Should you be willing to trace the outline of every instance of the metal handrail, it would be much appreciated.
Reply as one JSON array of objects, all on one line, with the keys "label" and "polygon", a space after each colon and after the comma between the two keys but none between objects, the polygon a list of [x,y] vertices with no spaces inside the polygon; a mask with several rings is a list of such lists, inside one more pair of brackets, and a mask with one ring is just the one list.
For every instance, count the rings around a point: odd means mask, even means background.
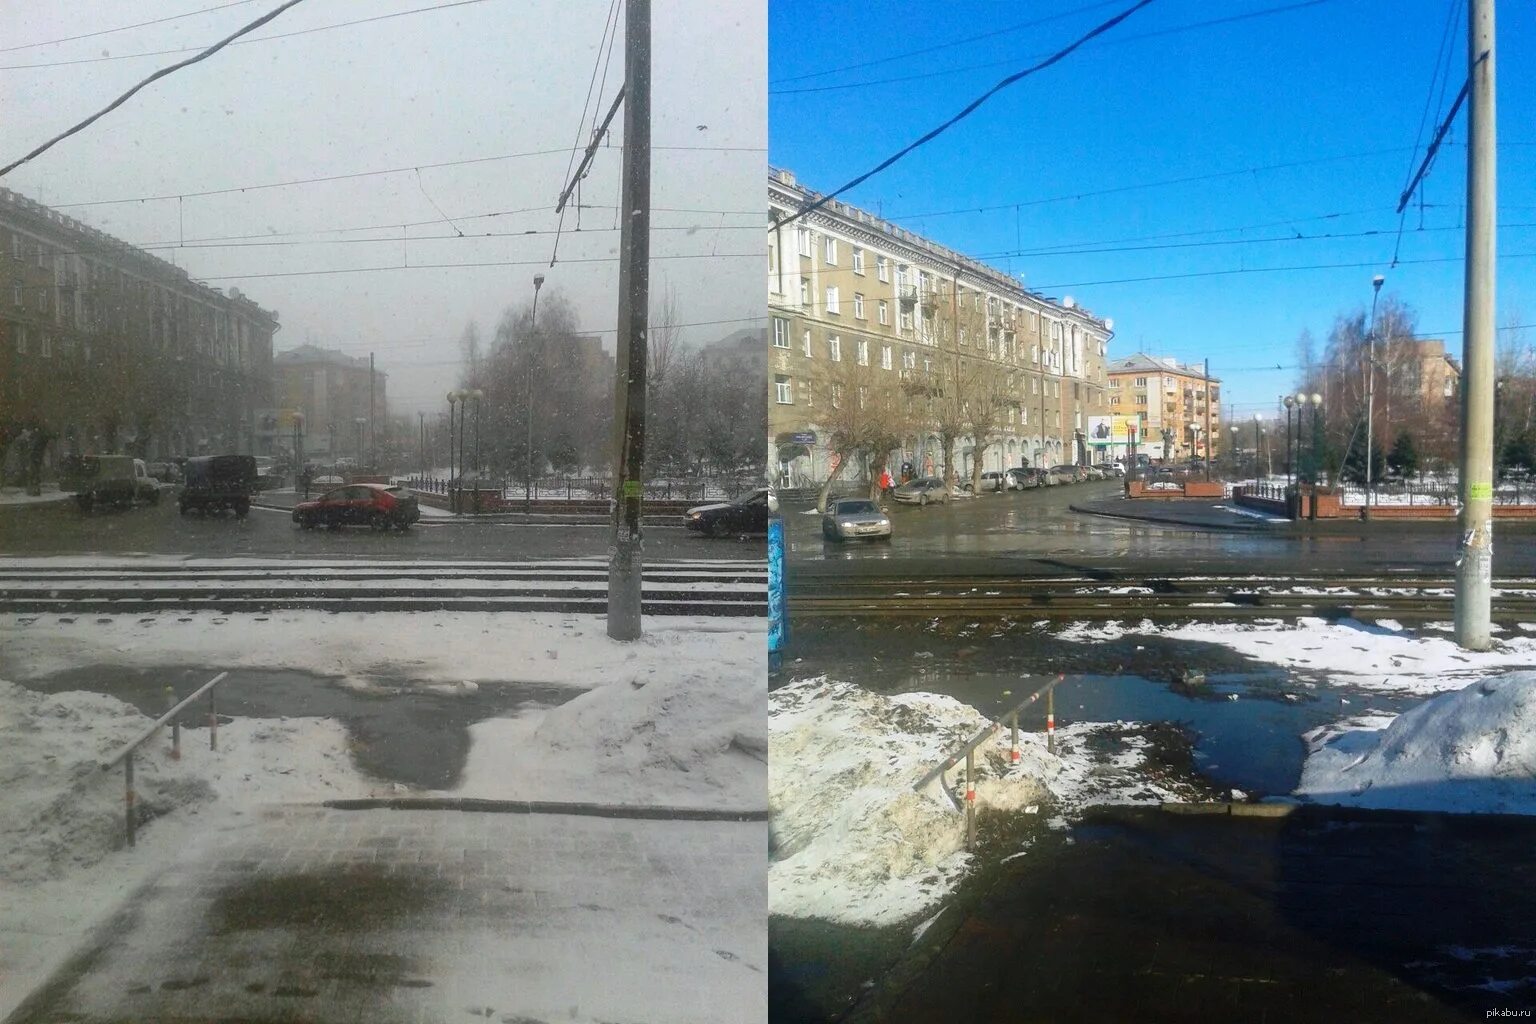
[{"label": "metal handrail", "polygon": [[135,814],[136,794],[134,788],[134,755],[138,747],[155,736],[167,722],[171,722],[173,735],[172,758],[180,758],[180,723],[176,716],[206,692],[209,698],[210,749],[217,751],[217,716],[213,689],[228,676],[228,671],[220,673],[167,711],[136,738],[126,744],[110,757],[100,761],[99,766],[102,771],[107,771],[121,762],[125,767],[125,817],[127,842],[130,847],[136,845],[136,827]]},{"label": "metal handrail", "polygon": [[977,731],[971,738],[913,786],[914,791],[920,792],[937,779],[942,785],[944,774],[964,759],[966,764],[966,782],[965,805],[968,848],[974,846],[976,835],[976,812],[974,750],[1008,724],[1012,730],[1011,762],[1019,762],[1018,721],[1020,711],[1043,697],[1047,699],[1047,750],[1054,754],[1054,688],[1064,680],[1064,674],[1058,674],[1056,678],[1042,686],[999,717]]}]

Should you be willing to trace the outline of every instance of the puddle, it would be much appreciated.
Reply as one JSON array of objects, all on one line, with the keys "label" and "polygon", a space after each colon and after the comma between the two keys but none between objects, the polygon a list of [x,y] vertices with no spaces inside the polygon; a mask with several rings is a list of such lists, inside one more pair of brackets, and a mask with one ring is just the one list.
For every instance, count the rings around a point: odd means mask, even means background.
[{"label": "puddle", "polygon": [[[1288,794],[1295,789],[1306,753],[1303,732],[1369,710],[1399,714],[1422,700],[1337,687],[1311,689],[1308,675],[1257,664],[1218,646],[1143,636],[1082,645],[1026,629],[1015,632],[963,630],[959,633],[896,637],[891,630],[867,627],[839,632],[811,627],[798,630],[795,643],[804,655],[792,667],[794,679],[824,673],[887,693],[922,691],[951,695],[990,716],[997,716],[1059,671],[1068,675],[1055,694],[1057,728],[1073,722],[1128,720],[1179,725],[1192,737],[1195,768],[1214,785],[1260,795]],[[1026,711],[1020,726],[1037,732],[1044,729],[1046,709],[1042,700]],[[1197,668],[1207,673],[1199,685],[1185,686],[1172,681],[1177,668]]]},{"label": "puddle", "polygon": [[[379,678],[369,680],[390,692],[371,694],[343,688],[338,678],[287,670],[234,669],[217,688],[217,709],[221,717],[322,717],[338,719],[348,731],[350,751],[358,768],[376,778],[417,788],[452,789],[458,784],[470,746],[469,726],[477,722],[560,705],[580,692],[569,688],[530,684],[483,684],[474,692],[451,695],[415,690],[411,680]],[[213,675],[206,667],[133,669],[98,665],[72,669],[25,683],[28,689],[51,693],[80,690],[109,694],[156,718],[169,708],[166,687],[173,687],[178,700],[193,692]],[[206,705],[201,700],[184,714],[183,729],[200,730],[206,725]]]}]

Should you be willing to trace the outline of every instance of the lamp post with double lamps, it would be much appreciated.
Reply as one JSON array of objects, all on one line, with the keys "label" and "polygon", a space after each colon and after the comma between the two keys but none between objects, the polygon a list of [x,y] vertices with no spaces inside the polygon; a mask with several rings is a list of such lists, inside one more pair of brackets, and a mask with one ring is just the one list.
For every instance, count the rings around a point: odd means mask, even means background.
[{"label": "lamp post with double lamps", "polygon": [[1261,447],[1261,414],[1256,412],[1253,414],[1254,436],[1254,473],[1256,480],[1259,475],[1259,463]]},{"label": "lamp post with double lamps", "polygon": [[1385,278],[1379,274],[1372,277],[1373,295],[1370,319],[1367,332],[1368,349],[1367,360],[1367,408],[1365,468],[1366,496],[1364,518],[1369,518],[1373,502],[1374,486],[1373,461],[1372,457],[1373,433],[1374,391],[1376,373],[1375,346],[1375,332],[1374,323],[1379,293]]},{"label": "lamp post with double lamps", "polygon": [[1308,397],[1313,409],[1312,424],[1311,457],[1312,497],[1309,519],[1317,519],[1317,495],[1321,466],[1321,423],[1320,408],[1323,401],[1322,394],[1315,392]]},{"label": "lamp post with double lamps", "polygon": [[300,412],[296,412],[293,417],[293,455],[296,477],[296,485],[303,482],[304,495],[307,500],[308,494],[308,484],[304,468],[305,459],[303,430],[304,426],[304,415]]},{"label": "lamp post with double lamps", "polygon": [[527,408],[527,427],[525,443],[526,472],[525,479],[525,514],[531,513],[531,486],[533,471],[533,419],[532,384],[534,351],[532,346],[537,335],[537,305],[539,292],[545,280],[544,274],[536,274],[533,279],[534,295],[531,312],[530,335],[525,385]]},{"label": "lamp post with double lamps", "polygon": [[1293,395],[1285,395],[1282,401],[1286,411],[1286,464],[1287,488],[1291,487],[1295,482],[1295,469],[1293,457],[1292,411],[1297,403]]},{"label": "lamp post with double lamps", "polygon": [[1229,427],[1232,442],[1230,451],[1233,477],[1238,476],[1240,471],[1240,462],[1239,425],[1233,424]]},{"label": "lamp post with double lamps", "polygon": [[456,480],[455,471],[455,405],[459,398],[459,393],[456,389],[447,393],[446,398],[450,406],[450,412],[448,436],[449,471],[448,486],[449,490],[450,506],[453,511],[457,512],[457,502],[452,495]]}]

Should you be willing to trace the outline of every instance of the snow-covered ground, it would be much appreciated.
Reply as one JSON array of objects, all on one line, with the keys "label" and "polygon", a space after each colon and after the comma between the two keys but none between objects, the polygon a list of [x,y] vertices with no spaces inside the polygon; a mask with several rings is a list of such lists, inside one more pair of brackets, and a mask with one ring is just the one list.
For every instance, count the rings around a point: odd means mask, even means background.
[{"label": "snow-covered ground", "polygon": [[[786,686],[771,693],[769,796],[774,847],[769,870],[770,912],[854,924],[887,925],[913,920],[942,900],[961,879],[970,861],[964,846],[964,818],[938,785],[916,794],[911,787],[988,721],[978,711],[951,697],[929,693],[880,695],[853,684],[818,677]],[[1144,771],[1148,744],[1135,723],[1079,723],[1057,731],[1058,753],[1048,753],[1043,735],[1022,732],[1020,764],[1009,766],[1009,736],[1005,729],[978,749],[978,806],[982,809],[1048,815],[1056,826],[1089,805],[1187,799],[1191,794],[1175,783],[1156,783]],[[946,776],[954,787],[962,769]]]},{"label": "snow-covered ground", "polygon": [[1484,813],[1536,813],[1536,672],[1514,672],[1484,679],[1455,691],[1437,696],[1398,716],[1360,716],[1306,734],[1310,752],[1296,794],[1323,803],[1368,807]]},{"label": "snow-covered ground", "polygon": [[51,485],[45,485],[38,495],[28,494],[25,489],[17,487],[8,487],[0,488],[0,506],[23,505],[67,501],[74,496],[72,492],[61,491]]},{"label": "snow-covered ground", "polygon": [[[559,707],[473,725],[471,748],[457,796],[762,810],[766,772],[765,620],[720,618],[649,620],[644,638],[629,645],[608,640],[602,616],[553,614],[425,613],[328,613],[292,610],[267,614],[166,613],[127,617],[42,615],[0,620],[0,678],[28,681],[81,665],[108,664],[136,667],[206,665],[211,673],[230,668],[288,669],[335,677],[350,689],[385,694],[405,684],[453,694],[503,682],[566,686],[585,691]],[[136,759],[136,791],[154,818],[141,829],[138,849],[124,851],[122,769],[103,773],[96,762],[147,727],[150,719],[113,696],[78,692],[46,695],[0,682],[0,1018],[6,1014],[82,936],[187,841],[268,803],[396,794],[400,788],[367,777],[354,766],[344,728],[328,718],[236,719],[220,727],[218,753],[208,752],[204,730],[184,731],[182,761],[169,760],[166,739],[151,740]]]},{"label": "snow-covered ground", "polygon": [[1125,637],[1144,636],[1217,644],[1261,661],[1310,674],[1314,682],[1412,694],[1435,694],[1496,671],[1536,667],[1536,635],[1509,636],[1498,641],[1493,650],[1482,652],[1463,651],[1451,638],[1396,628],[1385,622],[1376,625],[1302,617],[1292,621],[1260,620],[1244,623],[1194,623],[1161,626],[1150,621],[1071,624],[1057,635],[1086,644]]}]

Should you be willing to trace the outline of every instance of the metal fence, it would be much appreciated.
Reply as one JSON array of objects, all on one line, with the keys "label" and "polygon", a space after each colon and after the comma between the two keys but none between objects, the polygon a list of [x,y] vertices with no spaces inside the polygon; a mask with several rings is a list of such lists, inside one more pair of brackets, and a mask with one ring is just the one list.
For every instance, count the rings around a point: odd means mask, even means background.
[{"label": "metal fence", "polygon": [[[540,501],[609,501],[615,492],[612,478],[590,477],[549,477],[537,479],[529,483],[519,480],[489,479],[479,480],[467,479],[462,482],[462,488],[497,491],[510,501],[525,497]],[[693,501],[726,500],[735,498],[761,485],[756,479],[743,477],[682,480],[665,479],[645,482],[643,494],[645,499],[661,501],[680,500]],[[435,477],[411,476],[403,478],[407,486],[423,492],[446,495],[461,484],[457,480]]]}]

